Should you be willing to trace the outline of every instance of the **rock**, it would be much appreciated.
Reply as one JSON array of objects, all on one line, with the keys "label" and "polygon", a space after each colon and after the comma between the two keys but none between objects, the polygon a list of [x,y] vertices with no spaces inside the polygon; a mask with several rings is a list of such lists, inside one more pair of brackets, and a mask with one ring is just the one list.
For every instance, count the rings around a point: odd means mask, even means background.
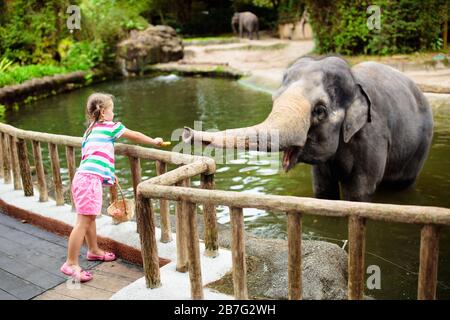
[{"label": "rock", "polygon": [[[338,300],[347,299],[347,255],[345,251],[335,244],[322,241],[302,240],[302,259],[303,269],[302,273],[303,299],[308,300]],[[247,234],[245,238],[248,270],[247,275],[249,296],[253,298],[274,299],[288,299],[288,246],[286,240],[278,239],[264,239]],[[219,238],[220,245],[229,248],[231,233],[220,229]],[[227,282],[227,276],[231,285],[231,273],[220,280]],[[212,288],[216,287],[213,283]]]},{"label": "rock", "polygon": [[[246,232],[245,236],[248,292],[250,299],[288,299],[288,248],[287,241],[282,239],[270,239],[258,237]],[[335,244],[322,241],[302,240],[302,260],[303,269],[302,273],[303,299],[322,300],[336,300],[347,299],[347,252]],[[233,287],[231,269],[222,279],[206,285],[213,289],[233,296]],[[231,229],[227,226],[218,224],[219,240],[219,247],[231,249]],[[203,217],[198,215],[198,227],[199,237],[203,239],[204,230]],[[175,217],[171,214],[171,230],[175,232]],[[159,228],[159,216],[156,223]],[[156,204],[155,211],[159,212]]]},{"label": "rock", "polygon": [[183,58],[183,46],[181,38],[178,37],[174,29],[168,26],[149,26],[146,30],[140,31],[133,30],[130,34],[129,38],[122,41],[117,45],[117,64],[122,74],[126,76],[142,73],[144,66],[151,64],[162,63],[179,60]]}]

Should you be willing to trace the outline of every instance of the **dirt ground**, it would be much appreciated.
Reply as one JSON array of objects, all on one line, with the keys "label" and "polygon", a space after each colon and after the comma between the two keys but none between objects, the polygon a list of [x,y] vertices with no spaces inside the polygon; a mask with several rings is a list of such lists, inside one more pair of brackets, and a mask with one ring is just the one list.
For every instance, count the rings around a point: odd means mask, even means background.
[{"label": "dirt ground", "polygon": [[[295,41],[267,38],[260,40],[253,40],[241,39],[240,42],[233,43],[202,45],[186,45],[185,50],[185,56],[184,61],[191,63],[224,64],[244,72],[250,76],[250,82],[254,84],[270,90],[276,89],[281,82],[282,76],[286,68],[301,56],[311,54],[314,48],[314,40]],[[450,93],[450,66],[445,66],[442,62],[433,60],[434,54],[417,54],[415,55],[400,55],[384,57],[365,56],[351,57],[346,57],[352,64],[364,61],[373,60],[393,66],[406,74],[418,84],[424,92]]]}]

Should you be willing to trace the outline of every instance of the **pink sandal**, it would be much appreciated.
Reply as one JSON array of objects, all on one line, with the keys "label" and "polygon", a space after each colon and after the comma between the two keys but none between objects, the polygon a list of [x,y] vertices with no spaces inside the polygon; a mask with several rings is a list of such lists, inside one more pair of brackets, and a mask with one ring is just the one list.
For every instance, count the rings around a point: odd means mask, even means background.
[{"label": "pink sandal", "polygon": [[114,253],[105,251],[104,255],[96,255],[88,251],[87,256],[87,260],[92,261],[101,261],[108,262],[116,260],[116,257]]},{"label": "pink sandal", "polygon": [[93,279],[93,274],[88,271],[80,269],[80,271],[75,270],[66,263],[64,263],[60,270],[62,273],[68,276],[72,276],[75,279],[81,282],[85,282],[89,281]]}]

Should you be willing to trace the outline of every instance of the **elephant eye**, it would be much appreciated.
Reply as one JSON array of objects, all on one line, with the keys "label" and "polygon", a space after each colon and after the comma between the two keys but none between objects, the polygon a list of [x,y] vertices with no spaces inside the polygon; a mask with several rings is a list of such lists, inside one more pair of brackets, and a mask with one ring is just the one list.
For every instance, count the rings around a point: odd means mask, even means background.
[{"label": "elephant eye", "polygon": [[316,105],[313,110],[313,115],[317,117],[317,118],[321,120],[326,117],[327,113],[327,109],[326,108],[323,104],[320,103]]}]

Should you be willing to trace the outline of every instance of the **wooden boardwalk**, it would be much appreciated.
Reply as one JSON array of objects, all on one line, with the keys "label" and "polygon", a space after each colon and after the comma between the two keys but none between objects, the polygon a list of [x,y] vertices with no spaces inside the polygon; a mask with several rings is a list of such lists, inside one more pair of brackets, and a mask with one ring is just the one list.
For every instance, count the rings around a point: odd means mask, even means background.
[{"label": "wooden boardwalk", "polygon": [[68,277],[64,276],[59,270],[66,258],[67,250],[67,239],[22,222],[0,213],[0,300],[57,299],[108,299],[117,291],[143,276],[142,268],[120,260],[107,263],[93,262],[85,260],[86,248],[82,247],[80,263],[83,268],[92,270],[95,278],[88,283],[77,285],[67,284]]}]

